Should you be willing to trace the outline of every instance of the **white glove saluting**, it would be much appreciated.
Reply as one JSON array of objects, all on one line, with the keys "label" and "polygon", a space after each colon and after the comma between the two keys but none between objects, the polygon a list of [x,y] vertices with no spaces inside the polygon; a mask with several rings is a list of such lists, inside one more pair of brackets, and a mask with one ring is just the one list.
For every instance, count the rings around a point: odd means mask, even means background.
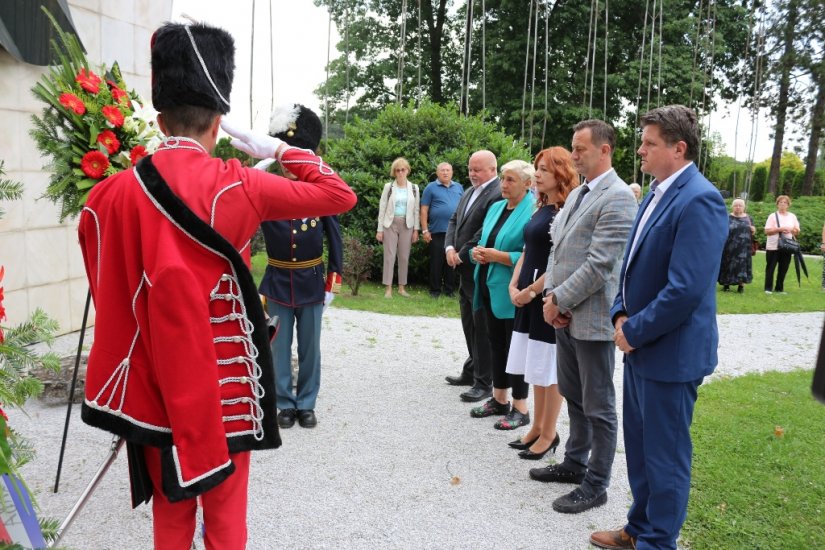
[{"label": "white glove saluting", "polygon": [[281,140],[265,134],[263,135],[255,134],[250,131],[242,130],[229,122],[226,117],[221,117],[221,128],[232,137],[230,144],[237,149],[255,158],[263,159],[266,158],[273,158],[277,160],[287,145]]}]

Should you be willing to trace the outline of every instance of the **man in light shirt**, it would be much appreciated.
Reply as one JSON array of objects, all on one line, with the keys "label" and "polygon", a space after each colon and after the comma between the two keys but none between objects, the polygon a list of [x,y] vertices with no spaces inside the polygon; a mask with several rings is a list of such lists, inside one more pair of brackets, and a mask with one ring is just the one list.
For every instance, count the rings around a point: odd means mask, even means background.
[{"label": "man in light shirt", "polygon": [[699,171],[693,161],[698,157],[699,135],[696,113],[682,105],[657,108],[642,116],[641,170],[654,177],[650,192],[641,205],[628,242],[621,271],[620,286],[610,313],[615,328],[614,341],[624,354],[623,403],[623,426],[628,475],[633,498],[623,529],[592,533],[590,543],[603,548],[673,549],[686,515],[690,486],[692,446],[690,428],[698,387],[717,365],[716,282],[721,254],[728,232],[728,215],[721,194]]}]

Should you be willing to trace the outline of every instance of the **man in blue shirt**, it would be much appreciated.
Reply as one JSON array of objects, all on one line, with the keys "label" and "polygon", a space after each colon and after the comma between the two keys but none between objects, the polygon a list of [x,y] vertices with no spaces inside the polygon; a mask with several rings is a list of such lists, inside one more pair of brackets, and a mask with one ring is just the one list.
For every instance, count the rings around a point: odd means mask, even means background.
[{"label": "man in blue shirt", "polygon": [[464,191],[460,184],[452,180],[453,170],[449,163],[443,162],[437,166],[437,179],[427,185],[422,195],[420,211],[420,222],[424,240],[429,246],[430,272],[429,280],[430,286],[430,296],[436,298],[440,296],[443,282],[444,291],[447,296],[453,296],[455,287],[455,275],[454,270],[446,265],[446,256],[444,252],[445,237],[450,217],[452,216]]}]

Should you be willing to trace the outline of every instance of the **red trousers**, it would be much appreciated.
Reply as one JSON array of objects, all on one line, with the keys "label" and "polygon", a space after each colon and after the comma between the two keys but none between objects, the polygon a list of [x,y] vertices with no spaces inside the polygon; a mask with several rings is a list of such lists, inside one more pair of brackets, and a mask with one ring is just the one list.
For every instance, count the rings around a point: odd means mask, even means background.
[{"label": "red trousers", "polygon": [[[246,548],[247,536],[246,516],[247,512],[247,497],[250,456],[249,451],[229,455],[237,470],[216,487],[202,494],[200,498],[203,511],[205,531],[205,545],[208,550],[242,550]],[[196,525],[197,499],[189,499],[173,503],[169,502],[163,493],[162,488],[159,448],[144,447],[147,465],[153,486],[153,525],[155,550],[190,550],[193,542]]]}]

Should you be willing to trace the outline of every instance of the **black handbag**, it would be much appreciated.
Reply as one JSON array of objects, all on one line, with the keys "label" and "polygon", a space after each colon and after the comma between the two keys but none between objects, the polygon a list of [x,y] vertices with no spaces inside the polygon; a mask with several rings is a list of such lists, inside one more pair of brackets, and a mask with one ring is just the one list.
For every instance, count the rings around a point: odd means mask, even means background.
[{"label": "black handbag", "polygon": [[[790,238],[784,237],[782,233],[779,233],[778,236],[779,237],[777,249],[779,250],[786,251],[793,254],[800,252],[800,246],[799,242],[794,239],[793,236]],[[777,221],[777,227],[780,227],[780,223],[778,213],[774,213]]]}]

